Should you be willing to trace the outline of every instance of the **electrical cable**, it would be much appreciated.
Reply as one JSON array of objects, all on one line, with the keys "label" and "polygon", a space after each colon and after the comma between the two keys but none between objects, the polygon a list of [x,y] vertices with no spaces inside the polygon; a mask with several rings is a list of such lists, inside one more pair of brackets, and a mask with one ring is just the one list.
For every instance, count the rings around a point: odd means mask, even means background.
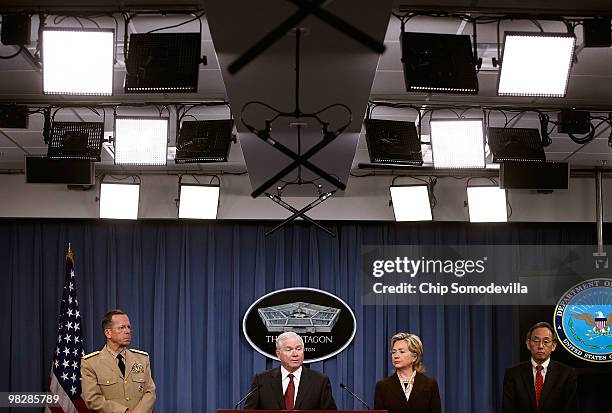
[{"label": "electrical cable", "polygon": [[25,49],[24,46],[20,46],[19,48],[14,54],[6,56],[0,56],[0,59],[6,60],[11,59],[16,57]]},{"label": "electrical cable", "polygon": [[[147,33],[152,33],[163,30],[179,27],[194,21],[199,20],[200,26],[200,33],[202,30],[202,24],[201,19],[205,14],[206,13],[202,13],[200,14],[196,14],[194,15],[196,16],[191,19],[177,24],[159,28],[148,31]],[[190,13],[193,14],[195,13]]]}]

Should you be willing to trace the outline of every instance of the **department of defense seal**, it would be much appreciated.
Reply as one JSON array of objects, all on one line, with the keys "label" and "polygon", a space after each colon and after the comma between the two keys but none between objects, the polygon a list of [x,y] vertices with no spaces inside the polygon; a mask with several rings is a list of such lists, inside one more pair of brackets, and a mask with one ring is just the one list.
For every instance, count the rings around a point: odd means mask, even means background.
[{"label": "department of defense seal", "polygon": [[554,323],[561,345],[573,355],[586,361],[601,363],[612,362],[612,279],[606,278],[597,278],[584,281],[570,288],[558,301],[554,314]]}]

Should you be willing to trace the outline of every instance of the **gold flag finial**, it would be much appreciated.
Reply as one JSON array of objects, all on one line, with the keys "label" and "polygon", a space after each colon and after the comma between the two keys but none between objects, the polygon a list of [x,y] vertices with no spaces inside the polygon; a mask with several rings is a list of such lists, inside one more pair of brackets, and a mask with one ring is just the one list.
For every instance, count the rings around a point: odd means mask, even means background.
[{"label": "gold flag finial", "polygon": [[69,241],[68,250],[66,255],[66,259],[68,259],[72,261],[74,264],[74,258],[73,253],[71,248],[71,244]]}]

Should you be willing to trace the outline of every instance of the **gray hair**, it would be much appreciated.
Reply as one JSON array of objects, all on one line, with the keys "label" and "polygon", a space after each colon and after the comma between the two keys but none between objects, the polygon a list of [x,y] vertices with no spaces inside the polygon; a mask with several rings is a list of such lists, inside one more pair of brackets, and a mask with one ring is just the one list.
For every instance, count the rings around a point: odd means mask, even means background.
[{"label": "gray hair", "polygon": [[303,348],[304,346],[303,338],[294,332],[290,331],[280,334],[276,339],[276,350],[280,350],[283,341],[286,341],[287,339],[294,338],[298,338]]},{"label": "gray hair", "polygon": [[539,322],[535,324],[528,330],[528,331],[526,335],[526,340],[530,340],[533,332],[537,329],[540,328],[545,328],[549,330],[551,334],[552,340],[553,342],[557,342],[557,340],[556,333],[554,329],[549,323],[545,322]]}]

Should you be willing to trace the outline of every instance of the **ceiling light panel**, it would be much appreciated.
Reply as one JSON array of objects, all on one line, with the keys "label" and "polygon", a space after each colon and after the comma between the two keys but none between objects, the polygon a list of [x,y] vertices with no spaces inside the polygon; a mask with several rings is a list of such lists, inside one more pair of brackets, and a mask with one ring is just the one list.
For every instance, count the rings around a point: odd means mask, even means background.
[{"label": "ceiling light panel", "polygon": [[139,196],[140,184],[134,184],[101,183],[100,194],[100,218],[119,219],[130,219],[134,220],[138,218]]},{"label": "ceiling light panel", "polygon": [[506,191],[494,186],[476,186],[467,188],[468,205],[470,222],[507,222]]},{"label": "ceiling light panel", "polygon": [[198,219],[216,219],[219,199],[220,189],[219,185],[188,185],[182,184],[180,190],[179,213],[179,218]]},{"label": "ceiling light panel", "polygon": [[115,121],[115,164],[140,165],[166,165],[167,159],[168,125],[168,118],[126,117],[117,117]]},{"label": "ceiling light panel", "polygon": [[199,67],[201,60],[201,33],[134,33],[130,35],[124,87],[126,93],[197,93]]},{"label": "ceiling light panel", "polygon": [[402,32],[400,39],[402,58],[406,88],[407,92],[420,92],[476,94],[478,90],[478,82],[471,42],[469,35],[460,35],[433,33]]},{"label": "ceiling light panel", "polygon": [[43,30],[42,44],[43,76],[43,93],[48,94],[77,95],[113,95],[114,31],[103,29],[81,29],[47,28]]},{"label": "ceiling light panel", "polygon": [[432,221],[432,214],[428,188],[427,185],[407,185],[405,186],[391,186],[390,189],[392,204],[396,221]]},{"label": "ceiling light panel", "polygon": [[498,95],[507,96],[564,97],[566,93],[576,40],[574,36],[566,33],[511,32],[506,32],[505,36],[501,67],[498,82]]},{"label": "ceiling light panel", "polygon": [[453,120],[437,119],[430,122],[433,157],[434,168],[485,168],[485,163],[483,124],[481,119],[457,119]]}]

